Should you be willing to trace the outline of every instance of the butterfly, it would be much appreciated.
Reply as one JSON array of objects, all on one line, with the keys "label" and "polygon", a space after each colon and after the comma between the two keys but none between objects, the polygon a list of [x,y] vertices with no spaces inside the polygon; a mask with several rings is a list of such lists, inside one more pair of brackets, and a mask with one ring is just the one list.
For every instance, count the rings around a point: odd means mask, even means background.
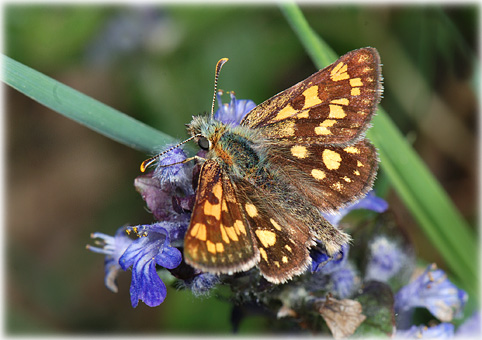
[{"label": "butterfly", "polygon": [[[310,250],[315,245],[320,246],[331,256],[339,252],[342,246],[350,241],[350,235],[331,225],[321,213],[331,213],[363,197],[371,188],[378,169],[377,149],[364,137],[382,95],[382,80],[380,58],[376,48],[363,48],[349,52],[332,64],[293,86],[279,93],[252,109],[237,126],[216,120],[213,115],[195,116],[188,126],[189,133],[206,155],[192,157],[202,164],[190,224],[184,239],[184,260],[191,266],[202,271],[217,274],[229,274],[246,271],[256,266],[266,280],[275,284],[283,283],[305,272],[311,263]],[[226,58],[219,61],[216,68],[215,88],[221,67],[226,62]],[[141,167],[143,171],[157,156],[143,162]]]}]

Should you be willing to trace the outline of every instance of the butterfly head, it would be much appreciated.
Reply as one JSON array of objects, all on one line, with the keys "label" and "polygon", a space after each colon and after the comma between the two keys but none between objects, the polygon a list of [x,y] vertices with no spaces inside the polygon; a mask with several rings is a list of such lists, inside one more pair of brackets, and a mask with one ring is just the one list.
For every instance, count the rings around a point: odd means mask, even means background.
[{"label": "butterfly head", "polygon": [[218,78],[222,67],[228,60],[228,58],[222,58],[216,65],[214,85],[214,92],[210,116],[194,116],[192,121],[187,126],[188,131],[197,143],[201,149],[208,151],[212,149],[226,129],[226,125],[214,118],[214,110]]},{"label": "butterfly head", "polygon": [[201,149],[209,151],[209,150],[213,149],[219,140],[219,138],[223,135],[227,128],[225,124],[211,117],[212,116],[195,116],[191,122],[187,127],[188,131],[193,137],[195,141]]}]

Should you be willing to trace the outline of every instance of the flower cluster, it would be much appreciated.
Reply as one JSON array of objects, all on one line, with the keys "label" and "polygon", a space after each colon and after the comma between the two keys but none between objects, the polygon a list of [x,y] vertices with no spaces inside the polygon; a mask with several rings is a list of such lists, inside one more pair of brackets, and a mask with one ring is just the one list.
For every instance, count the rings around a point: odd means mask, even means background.
[{"label": "flower cluster", "polygon": [[[190,288],[195,295],[206,295],[219,281],[219,277],[208,273],[201,273],[186,266],[182,261],[182,255],[178,248],[182,248],[185,233],[189,225],[190,215],[194,202],[195,194],[192,181],[194,169],[191,162],[182,163],[188,157],[180,146],[164,154],[158,161],[154,171],[136,178],[134,184],[135,188],[141,195],[150,211],[158,222],[151,225],[142,225],[119,228],[114,237],[99,233],[93,233],[92,238],[97,239],[98,246],[88,246],[88,250],[106,255],[105,260],[105,284],[112,292],[117,292],[116,278],[121,269],[125,271],[130,269],[132,273],[130,291],[132,307],[136,307],[139,300],[152,307],[157,306],[163,302],[166,296],[166,287],[157,273],[157,268],[168,269],[172,275],[182,280],[182,285]],[[220,105],[214,117],[228,124],[238,125],[245,114],[256,106],[252,100],[237,100],[233,93],[230,93],[231,100],[229,105],[221,103],[222,91],[217,94]],[[167,150],[172,148],[169,144]]]},{"label": "flower cluster", "polygon": [[[166,153],[160,158],[154,171],[136,178],[134,185],[145,201],[157,222],[150,225],[122,227],[112,237],[98,232],[91,235],[97,240],[98,246],[89,246],[90,250],[105,255],[105,286],[117,293],[116,279],[121,270],[132,272],[130,292],[132,306],[137,307],[139,300],[150,306],[156,306],[162,303],[166,296],[166,288],[157,271],[169,272],[177,281],[177,287],[190,289],[195,296],[207,295],[216,285],[229,284],[233,295],[231,299],[238,305],[247,304],[263,310],[271,310],[278,319],[290,317],[297,321],[300,328],[317,332],[329,330],[336,338],[348,336],[355,333],[361,336],[375,332],[403,337],[438,337],[455,335],[454,327],[450,322],[455,318],[460,317],[468,295],[452,284],[443,271],[430,264],[421,275],[409,282],[405,282],[414,271],[415,260],[410,248],[401,239],[389,233],[367,232],[360,237],[356,237],[354,244],[343,246],[340,252],[331,257],[327,255],[322,244],[313,247],[310,253],[312,261],[311,271],[284,284],[274,285],[264,280],[256,269],[234,275],[215,275],[194,269],[184,262],[180,251],[189,223],[195,197],[193,178],[199,169],[190,162],[182,163],[188,157],[180,146]],[[335,226],[341,228],[342,219],[353,210],[362,209],[378,213],[367,214],[367,220],[379,223],[379,216],[386,216],[387,203],[370,191],[364,198],[332,215],[323,216]],[[218,93],[219,108],[213,117],[227,124],[238,125],[247,112],[255,107],[254,101],[239,100],[230,92],[230,104],[221,104],[222,93]],[[429,326],[414,324],[414,311],[418,308],[425,308],[441,323],[426,322]],[[462,333],[474,332],[474,326],[459,327]],[[320,326],[319,318],[324,318],[324,326]],[[366,240],[360,243],[358,239]]]}]

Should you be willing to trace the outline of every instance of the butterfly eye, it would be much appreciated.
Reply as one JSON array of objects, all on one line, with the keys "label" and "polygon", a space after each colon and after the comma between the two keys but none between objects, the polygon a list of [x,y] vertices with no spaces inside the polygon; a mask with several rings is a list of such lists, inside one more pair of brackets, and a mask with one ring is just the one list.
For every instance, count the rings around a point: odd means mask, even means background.
[{"label": "butterfly eye", "polygon": [[211,144],[209,140],[206,138],[201,136],[198,141],[198,144],[201,149],[205,150],[209,150]]}]

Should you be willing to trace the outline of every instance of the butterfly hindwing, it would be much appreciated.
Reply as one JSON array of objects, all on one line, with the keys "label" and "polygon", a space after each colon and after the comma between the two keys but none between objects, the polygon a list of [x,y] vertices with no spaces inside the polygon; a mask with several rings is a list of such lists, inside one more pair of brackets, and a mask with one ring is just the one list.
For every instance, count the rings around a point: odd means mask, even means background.
[{"label": "butterfly hindwing", "polygon": [[362,140],[352,145],[345,146],[292,143],[284,143],[269,149],[269,162],[279,168],[279,175],[291,183],[315,205],[325,212],[332,212],[358,199],[369,191],[375,178],[378,167],[376,150],[368,140]]},{"label": "butterfly hindwing", "polygon": [[377,51],[371,47],[348,52],[335,63],[321,70],[299,83],[267,100],[252,110],[242,121],[241,125],[262,130],[264,135],[271,139],[281,140],[300,141],[323,144],[345,144],[363,134],[366,129],[380,99],[382,93],[380,59]]},{"label": "butterfly hindwing", "polygon": [[277,284],[282,283],[294,276],[303,273],[311,263],[308,249],[313,243],[310,227],[295,215],[291,215],[285,206],[281,205],[278,195],[260,186],[256,186],[244,180],[238,180],[236,184],[241,193],[240,200],[242,206],[260,256],[259,268],[262,275],[269,281]]},{"label": "butterfly hindwing", "polygon": [[219,163],[213,160],[206,160],[201,168],[195,203],[189,228],[186,233],[184,253],[186,262],[197,268],[214,273],[227,273],[247,270],[256,264],[259,258],[257,250],[253,245],[251,232],[246,222],[232,182]]}]

